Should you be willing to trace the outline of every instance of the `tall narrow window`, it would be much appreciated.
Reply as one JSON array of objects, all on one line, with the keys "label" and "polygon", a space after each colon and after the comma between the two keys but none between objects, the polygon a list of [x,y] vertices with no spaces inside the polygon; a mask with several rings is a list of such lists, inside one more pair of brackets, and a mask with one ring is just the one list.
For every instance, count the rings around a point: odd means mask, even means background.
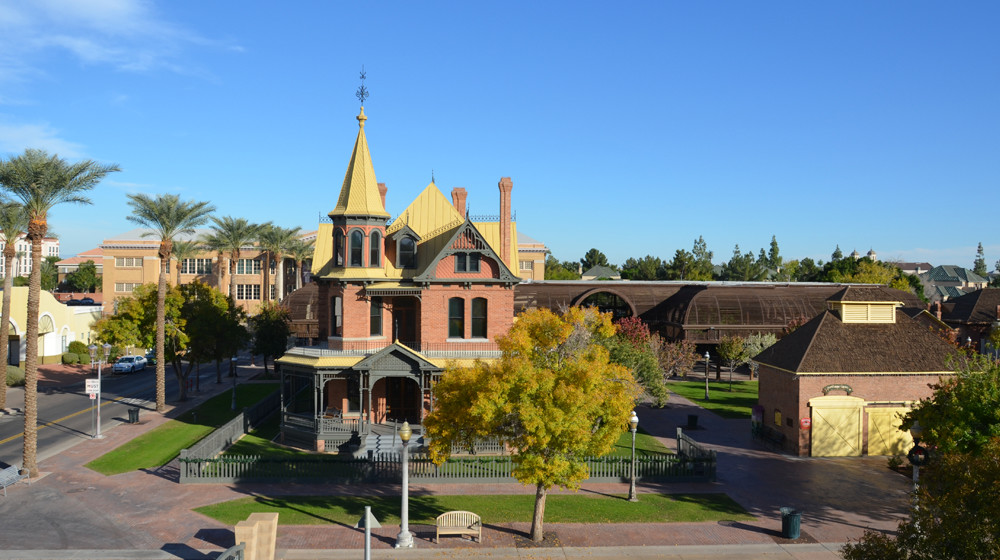
[{"label": "tall narrow window", "polygon": [[350,235],[350,265],[359,267],[363,265],[363,246],[364,234],[359,230],[353,230]]},{"label": "tall narrow window", "polygon": [[449,338],[464,338],[464,298],[451,298],[449,301],[449,313],[448,334]]},{"label": "tall narrow window", "polygon": [[334,252],[335,266],[344,266],[344,235],[341,230],[337,229],[334,234]]},{"label": "tall narrow window", "polygon": [[457,253],[454,255],[455,263],[455,272],[466,272],[467,260],[466,262],[467,254],[465,253]]},{"label": "tall narrow window", "polygon": [[400,268],[416,268],[416,245],[414,240],[409,237],[404,237],[399,241],[398,250],[398,259]]},{"label": "tall narrow window", "polygon": [[486,298],[474,298],[472,301],[472,312],[471,316],[472,338],[487,338],[487,311],[488,307]]},{"label": "tall narrow window", "polygon": [[381,267],[381,237],[378,231],[373,231],[370,236],[369,243],[370,252],[369,263],[369,267]]},{"label": "tall narrow window", "polygon": [[468,272],[480,272],[480,253],[470,253],[468,260]]},{"label": "tall narrow window", "polygon": [[338,296],[331,298],[331,308],[333,312],[331,318],[331,332],[332,336],[341,336],[342,322],[342,298]]},{"label": "tall narrow window", "polygon": [[370,301],[370,336],[382,336],[382,297],[372,297]]}]

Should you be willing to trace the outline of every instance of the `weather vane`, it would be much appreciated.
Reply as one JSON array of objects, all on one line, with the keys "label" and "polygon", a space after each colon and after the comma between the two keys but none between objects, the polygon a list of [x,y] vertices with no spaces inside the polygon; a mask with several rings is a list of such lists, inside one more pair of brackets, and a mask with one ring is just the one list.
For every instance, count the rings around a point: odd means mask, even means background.
[{"label": "weather vane", "polygon": [[431,176],[432,174],[431,181],[433,184],[435,181],[434,176],[434,172],[432,168]]},{"label": "weather vane", "polygon": [[363,107],[365,100],[369,97],[369,93],[367,89],[364,84],[366,77],[366,73],[363,65],[360,75],[361,84],[356,92],[356,96],[360,101]]}]

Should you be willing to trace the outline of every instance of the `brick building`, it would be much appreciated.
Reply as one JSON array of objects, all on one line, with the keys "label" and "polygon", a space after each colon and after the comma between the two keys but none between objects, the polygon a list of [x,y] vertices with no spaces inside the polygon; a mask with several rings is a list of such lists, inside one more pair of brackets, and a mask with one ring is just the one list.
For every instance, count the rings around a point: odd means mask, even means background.
[{"label": "brick building", "polygon": [[517,233],[511,210],[511,178],[501,178],[499,214],[492,220],[477,220],[466,213],[466,189],[454,188],[450,202],[432,181],[399,216],[391,220],[385,209],[386,186],[377,182],[365,133],[366,118],[363,108],[357,118],[360,127],[336,205],[318,231],[312,269],[316,293],[304,299],[307,313],[315,313],[317,347],[293,347],[279,361],[283,382],[282,434],[285,440],[331,452],[336,448],[371,449],[380,433],[389,433],[405,420],[418,427],[432,405],[432,385],[450,360],[493,359],[500,354],[493,340],[512,326],[514,314],[514,286],[519,282]]},{"label": "brick building", "polygon": [[760,364],[759,405],[763,410],[760,420],[766,429],[783,433],[786,450],[801,456],[845,456],[905,454],[912,443],[908,434],[897,429],[902,417],[914,403],[933,394],[929,385],[954,372],[945,362],[955,348],[930,328],[928,323],[944,327],[925,311],[913,317],[904,312],[894,290],[865,286],[849,286],[830,298],[826,310],[754,358]]}]

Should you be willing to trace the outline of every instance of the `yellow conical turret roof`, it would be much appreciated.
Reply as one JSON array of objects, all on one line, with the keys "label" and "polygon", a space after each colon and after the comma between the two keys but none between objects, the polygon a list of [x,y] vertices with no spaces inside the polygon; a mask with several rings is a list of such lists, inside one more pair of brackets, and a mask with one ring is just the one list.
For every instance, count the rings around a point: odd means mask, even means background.
[{"label": "yellow conical turret roof", "polygon": [[347,169],[337,205],[329,216],[375,216],[388,218],[389,214],[385,210],[379,193],[376,179],[364,130],[366,118],[362,106],[361,111],[357,118],[359,122],[359,131],[349,164]]}]

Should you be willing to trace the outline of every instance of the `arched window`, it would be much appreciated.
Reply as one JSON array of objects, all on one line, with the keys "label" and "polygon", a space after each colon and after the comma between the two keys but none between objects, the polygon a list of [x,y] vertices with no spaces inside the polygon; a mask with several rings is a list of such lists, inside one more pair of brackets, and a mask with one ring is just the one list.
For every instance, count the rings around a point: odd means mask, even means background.
[{"label": "arched window", "polygon": [[399,268],[416,268],[416,243],[411,237],[404,237],[399,241],[398,250],[398,263]]},{"label": "arched window", "polygon": [[449,301],[449,311],[448,334],[448,338],[464,338],[464,298],[451,298]]},{"label": "arched window", "polygon": [[334,233],[334,258],[335,266],[344,266],[344,233],[338,228]]},{"label": "arched window", "polygon": [[475,338],[487,338],[487,317],[488,303],[486,298],[473,298],[472,303],[471,325],[472,329],[471,337]]},{"label": "arched window", "polygon": [[355,230],[350,233],[350,266],[363,266],[363,246],[364,234],[359,230]]},{"label": "arched window", "polygon": [[381,237],[378,231],[372,231],[369,242],[370,248],[369,267],[381,267]]},{"label": "arched window", "polygon": [[590,295],[582,301],[580,307],[596,307],[601,313],[611,312],[614,320],[632,316],[630,305],[617,295],[609,292],[598,292]]}]

